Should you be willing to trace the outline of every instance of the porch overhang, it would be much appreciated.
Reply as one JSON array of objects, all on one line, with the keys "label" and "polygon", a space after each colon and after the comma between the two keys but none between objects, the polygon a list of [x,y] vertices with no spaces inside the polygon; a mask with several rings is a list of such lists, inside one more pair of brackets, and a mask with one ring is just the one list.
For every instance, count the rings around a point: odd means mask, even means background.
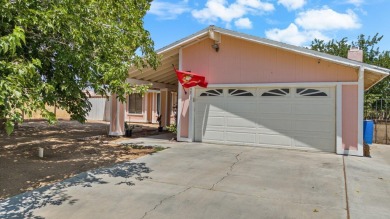
[{"label": "porch overhang", "polygon": [[202,40],[208,38],[215,40],[216,43],[220,43],[220,33],[215,31],[212,27],[198,32],[182,40],[173,43],[156,51],[161,57],[161,64],[156,70],[149,68],[141,70],[135,69],[130,69],[128,78],[133,82],[138,82],[133,80],[142,81],[144,85],[144,83],[149,82],[152,84],[152,88],[161,88],[161,85],[165,85],[169,87],[175,86],[177,90],[178,80],[176,74],[172,66],[173,65],[180,69],[180,49],[189,46]]}]

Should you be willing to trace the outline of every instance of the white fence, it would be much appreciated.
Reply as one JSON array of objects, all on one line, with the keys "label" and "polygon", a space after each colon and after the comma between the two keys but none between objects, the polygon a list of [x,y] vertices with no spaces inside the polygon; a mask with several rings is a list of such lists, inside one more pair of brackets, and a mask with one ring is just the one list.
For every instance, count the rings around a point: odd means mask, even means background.
[{"label": "white fence", "polygon": [[90,98],[89,100],[92,105],[91,107],[91,111],[89,112],[87,116],[87,120],[95,120],[106,121],[110,121],[110,102],[107,98],[101,97],[97,97],[99,98]]}]

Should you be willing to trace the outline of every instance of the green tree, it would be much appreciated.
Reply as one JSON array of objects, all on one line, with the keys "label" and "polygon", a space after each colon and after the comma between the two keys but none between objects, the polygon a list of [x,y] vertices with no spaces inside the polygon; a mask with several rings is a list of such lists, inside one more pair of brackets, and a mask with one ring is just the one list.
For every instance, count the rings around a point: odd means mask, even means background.
[{"label": "green tree", "polygon": [[159,57],[154,51],[154,44],[149,33],[143,26],[143,18],[150,7],[151,0],[124,0],[120,1],[112,0],[99,1],[89,0],[53,0],[49,1],[35,0],[0,0],[0,118],[5,124],[7,133],[12,133],[15,122],[21,122],[23,113],[29,115],[33,112],[38,110],[51,122],[55,121],[54,114],[46,110],[45,105],[60,107],[70,113],[72,119],[83,122],[91,106],[88,100],[88,93],[84,91],[89,88],[106,97],[110,93],[116,93],[121,101],[125,101],[125,96],[134,92],[144,92],[148,86],[141,86],[125,83],[129,67],[143,68],[148,67],[156,68],[159,64]]},{"label": "green tree", "polygon": [[[390,51],[381,51],[377,45],[383,37],[378,34],[374,35],[374,37],[366,37],[362,34],[358,36],[357,41],[349,43],[347,38],[343,38],[339,41],[335,40],[330,40],[329,42],[325,42],[322,40],[315,39],[311,44],[310,49],[342,57],[347,58],[348,51],[352,47],[356,47],[363,50],[363,62],[381,67],[388,68],[390,69]],[[369,90],[365,92],[365,101],[367,106],[368,106],[380,98],[384,99],[389,98],[390,94],[390,77],[386,77],[386,78],[374,86]]]}]

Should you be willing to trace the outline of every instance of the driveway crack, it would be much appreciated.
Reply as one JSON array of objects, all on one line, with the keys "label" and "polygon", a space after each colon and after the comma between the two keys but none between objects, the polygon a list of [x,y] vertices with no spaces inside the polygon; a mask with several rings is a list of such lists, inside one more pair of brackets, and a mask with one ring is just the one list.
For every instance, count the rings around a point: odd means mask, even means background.
[{"label": "driveway crack", "polygon": [[240,152],[240,153],[235,155],[235,157],[236,161],[231,165],[228,172],[226,172],[226,175],[222,177],[222,178],[212,185],[212,187],[208,190],[214,190],[214,187],[221,182],[230,175],[230,172],[232,172],[235,165],[240,161],[239,156],[244,152]]},{"label": "driveway crack", "polygon": [[145,218],[148,214],[155,210],[161,205],[163,204],[163,202],[169,199],[176,197],[176,196],[181,194],[182,193],[183,193],[192,188],[193,187],[189,187],[185,189],[184,190],[177,193],[173,195],[167,197],[161,200],[160,201],[160,202],[153,207],[153,208],[146,212],[145,213],[141,218],[141,219]]}]

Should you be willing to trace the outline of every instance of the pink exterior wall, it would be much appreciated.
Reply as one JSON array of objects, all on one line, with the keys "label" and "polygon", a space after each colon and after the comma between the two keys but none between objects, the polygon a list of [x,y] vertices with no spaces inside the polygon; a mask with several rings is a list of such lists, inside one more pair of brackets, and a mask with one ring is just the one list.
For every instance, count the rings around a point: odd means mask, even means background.
[{"label": "pink exterior wall", "polygon": [[[207,81],[211,84],[229,84],[252,83],[287,83],[310,82],[358,82],[358,73],[356,69],[283,50],[223,35],[218,53],[210,46],[215,42],[210,39],[203,40],[182,50],[182,70],[189,71],[205,76]],[[357,148],[357,86],[343,87],[343,112],[343,145],[347,148]],[[182,93],[182,111],[180,116],[181,120],[181,137],[188,137],[188,107],[189,103],[188,96]]]},{"label": "pink exterior wall", "polygon": [[358,85],[343,85],[342,90],[342,101],[343,99],[342,108],[342,144],[344,150],[357,150],[358,140]]},{"label": "pink exterior wall", "polygon": [[129,105],[128,106],[128,101],[126,101],[126,121],[135,122],[146,122],[147,120],[147,103],[146,105],[147,98],[145,98],[147,94],[145,94],[142,99],[142,114],[132,114],[128,113],[128,109]]},{"label": "pink exterior wall", "polygon": [[188,90],[186,95],[184,92],[183,90],[181,100],[177,103],[181,105],[181,114],[178,115],[179,118],[180,116],[180,136],[183,137],[187,138],[188,136],[189,117],[189,113],[188,115],[189,109],[189,94]]},{"label": "pink exterior wall", "polygon": [[310,57],[255,43],[226,36],[222,36],[219,52],[216,52],[211,46],[214,41],[207,39],[183,49],[182,59],[182,70],[190,70],[195,73],[200,74],[205,76],[209,83],[221,84],[228,83],[274,83],[313,82],[334,82],[357,81],[357,70],[351,68]]}]

